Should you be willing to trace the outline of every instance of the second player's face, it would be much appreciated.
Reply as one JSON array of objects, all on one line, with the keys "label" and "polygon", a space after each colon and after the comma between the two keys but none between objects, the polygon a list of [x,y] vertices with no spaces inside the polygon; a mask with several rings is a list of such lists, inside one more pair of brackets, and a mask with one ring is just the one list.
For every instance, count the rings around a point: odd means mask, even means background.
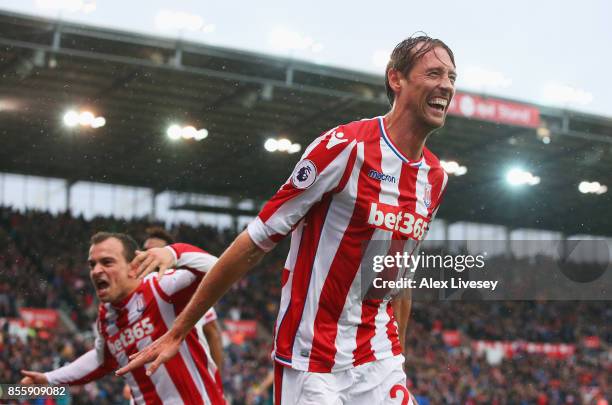
[{"label": "second player's face", "polygon": [[449,55],[445,49],[440,47],[435,47],[420,58],[410,72],[408,76],[400,81],[402,91],[398,94],[399,100],[403,107],[413,113],[418,123],[430,130],[436,129],[443,126],[450,103],[455,91],[455,84],[456,72]]},{"label": "second player's face", "polygon": [[123,254],[123,245],[117,238],[110,238],[102,242],[91,246],[90,248],[88,261],[90,268],[90,277],[100,301],[113,303],[119,301],[129,294],[131,268]]}]

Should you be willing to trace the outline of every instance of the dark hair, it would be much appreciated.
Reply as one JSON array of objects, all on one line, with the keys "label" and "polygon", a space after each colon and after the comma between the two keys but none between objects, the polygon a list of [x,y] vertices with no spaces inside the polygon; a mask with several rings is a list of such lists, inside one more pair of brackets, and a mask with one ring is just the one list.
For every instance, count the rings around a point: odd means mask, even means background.
[{"label": "dark hair", "polygon": [[147,239],[152,238],[154,238],[162,240],[167,244],[169,245],[174,243],[174,239],[166,230],[161,227],[155,226],[153,226],[146,229],[146,231]]},{"label": "dark hair", "polygon": [[[393,105],[395,95],[389,84],[388,75],[389,70],[393,69],[399,71],[407,77],[418,60],[422,58],[428,52],[436,47],[440,47],[446,50],[454,66],[455,66],[454,55],[451,49],[442,41],[438,39],[432,38],[426,35],[420,35],[411,37],[404,40],[396,46],[391,54],[390,59],[387,65],[385,73],[385,85],[388,99],[391,105]],[[423,45],[415,51],[415,47],[422,43]]]},{"label": "dark hair", "polygon": [[122,243],[123,247],[123,254],[125,258],[128,263],[132,261],[135,256],[135,252],[138,248],[137,244],[134,239],[130,236],[126,234],[122,233],[106,232],[98,232],[91,237],[90,242],[91,245],[95,245],[103,242],[108,239],[113,238],[118,239]]}]

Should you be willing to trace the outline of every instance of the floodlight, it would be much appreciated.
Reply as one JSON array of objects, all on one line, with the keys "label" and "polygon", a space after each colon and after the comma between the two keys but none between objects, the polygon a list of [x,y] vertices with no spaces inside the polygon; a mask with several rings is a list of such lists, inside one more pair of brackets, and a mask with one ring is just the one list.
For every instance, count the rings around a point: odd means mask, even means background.
[{"label": "floodlight", "polygon": [[79,114],[79,119],[78,121],[80,125],[85,126],[91,126],[95,118],[95,117],[92,112],[86,111],[84,111]]},{"label": "floodlight", "polygon": [[607,186],[604,185],[598,182],[593,182],[583,181],[579,184],[578,188],[581,193],[586,194],[590,193],[599,195],[604,193],[607,192]]},{"label": "floodlight", "polygon": [[290,147],[288,151],[291,155],[292,154],[299,152],[301,149],[301,145],[297,143],[293,143]]},{"label": "floodlight", "polygon": [[531,173],[520,168],[513,168],[507,172],[506,179],[510,185],[515,186],[525,185],[526,184],[532,186],[536,185],[540,183],[540,178],[537,176],[535,176]]},{"label": "floodlight", "polygon": [[69,127],[74,127],[79,124],[79,115],[76,111],[72,110],[71,110],[64,114],[63,120],[64,124]]},{"label": "floodlight", "polygon": [[100,116],[101,117],[95,117],[92,122],[91,125],[92,128],[99,128],[105,126],[106,122],[106,120],[105,118]]},{"label": "floodlight", "polygon": [[466,167],[459,164],[458,162],[454,161],[447,161],[441,160],[440,163],[443,169],[449,174],[457,176],[461,176],[467,173],[467,169]]},{"label": "floodlight", "polygon": [[264,148],[269,152],[275,152],[277,149],[278,151],[278,143],[275,139],[271,138],[268,138],[264,144]]},{"label": "floodlight", "polygon": [[284,138],[277,140],[277,147],[279,151],[285,152],[289,151],[290,148],[292,144],[288,139]]},{"label": "floodlight", "polygon": [[172,140],[176,140],[180,139],[182,130],[180,126],[175,124],[168,126],[167,132],[166,132],[168,137]]},{"label": "floodlight", "polygon": [[208,130],[204,128],[202,128],[196,132],[195,137],[194,139],[197,141],[203,140],[203,139],[207,138],[208,134]]}]

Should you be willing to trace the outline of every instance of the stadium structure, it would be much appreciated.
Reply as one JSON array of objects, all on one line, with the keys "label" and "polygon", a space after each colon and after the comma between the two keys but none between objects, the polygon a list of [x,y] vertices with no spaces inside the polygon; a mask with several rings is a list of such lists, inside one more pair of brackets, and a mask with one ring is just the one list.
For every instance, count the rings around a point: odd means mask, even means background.
[{"label": "stadium structure", "polygon": [[[372,75],[298,61],[168,39],[3,13],[0,18],[1,119],[1,171],[66,179],[71,184],[82,180],[145,187],[157,193],[167,189],[186,193],[173,206],[236,215],[252,215],[257,211],[238,208],[242,198],[264,202],[286,178],[301,153],[270,153],[263,148],[267,138],[287,138],[304,146],[324,131],[339,123],[383,114],[388,106],[381,75]],[[452,177],[439,217],[451,222],[462,221],[503,225],[512,228],[535,228],[571,234],[612,235],[611,193],[580,193],[578,187],[584,181],[612,186],[609,163],[612,152],[612,119],[598,116],[497,98],[491,95],[466,93],[459,90],[445,128],[431,137],[429,147],[445,161],[455,161],[468,170],[465,175]],[[106,125],[94,130],[68,129],[62,121],[63,114],[70,108],[88,109],[106,117]],[[207,129],[208,137],[201,142],[180,140],[170,142],[166,128],[175,123]],[[541,180],[535,187],[512,188],[506,181],[506,172],[517,164]],[[190,193],[231,196],[234,203],[221,208],[199,203]]]}]

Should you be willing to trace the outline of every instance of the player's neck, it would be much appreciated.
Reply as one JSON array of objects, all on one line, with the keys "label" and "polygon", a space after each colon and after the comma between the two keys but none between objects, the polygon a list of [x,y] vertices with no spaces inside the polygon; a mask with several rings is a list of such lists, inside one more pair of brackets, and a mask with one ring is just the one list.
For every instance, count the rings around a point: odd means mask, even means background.
[{"label": "player's neck", "polygon": [[125,300],[129,297],[137,290],[141,283],[141,281],[134,279],[135,280],[130,280],[122,294],[115,300],[111,303],[116,306],[121,306],[125,304],[126,304]]},{"label": "player's neck", "polygon": [[407,158],[414,161],[419,160],[422,156],[426,140],[431,131],[427,128],[423,128],[422,125],[418,125],[407,113],[393,109],[384,116],[384,121],[387,134],[393,142]]}]

